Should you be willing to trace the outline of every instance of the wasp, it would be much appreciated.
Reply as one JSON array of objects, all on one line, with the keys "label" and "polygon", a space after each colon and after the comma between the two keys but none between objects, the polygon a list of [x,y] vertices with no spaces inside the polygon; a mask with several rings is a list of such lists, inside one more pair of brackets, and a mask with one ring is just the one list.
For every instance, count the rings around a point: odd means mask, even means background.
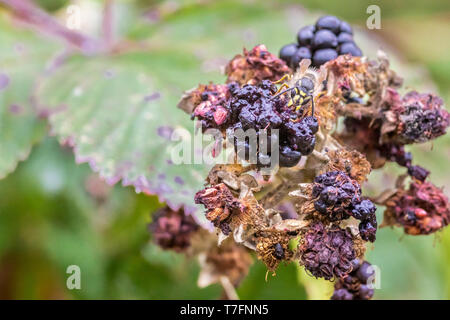
[{"label": "wasp", "polygon": [[309,58],[301,61],[299,71],[292,75],[285,75],[274,84],[282,83],[282,85],[271,99],[275,99],[277,97],[290,92],[291,100],[289,104],[295,107],[296,114],[306,105],[311,101],[311,112],[314,116],[314,97],[322,88],[322,81],[324,80],[325,76],[324,72],[318,72],[312,68],[309,68],[310,62]]}]

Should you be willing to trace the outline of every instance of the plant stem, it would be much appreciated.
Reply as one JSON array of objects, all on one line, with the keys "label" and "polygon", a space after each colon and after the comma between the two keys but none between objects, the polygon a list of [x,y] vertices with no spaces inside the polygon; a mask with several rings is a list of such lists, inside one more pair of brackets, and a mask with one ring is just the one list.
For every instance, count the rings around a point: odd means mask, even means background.
[{"label": "plant stem", "polygon": [[7,6],[9,8],[16,18],[42,31],[62,39],[74,46],[84,51],[88,50],[91,51],[95,51],[99,49],[97,41],[81,33],[69,29],[58,22],[52,16],[41,9],[32,2],[28,0],[0,0],[0,2]]}]

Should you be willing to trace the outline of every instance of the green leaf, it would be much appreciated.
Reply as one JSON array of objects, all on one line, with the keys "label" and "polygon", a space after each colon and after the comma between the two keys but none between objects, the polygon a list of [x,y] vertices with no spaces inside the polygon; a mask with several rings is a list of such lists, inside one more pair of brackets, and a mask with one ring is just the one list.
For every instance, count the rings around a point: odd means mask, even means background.
[{"label": "green leaf", "polygon": [[171,134],[175,129],[185,127],[193,134],[193,123],[185,113],[177,108],[176,104],[180,93],[172,88],[175,76],[170,72],[165,73],[161,68],[164,63],[165,56],[172,57],[168,60],[174,69],[177,63],[184,65],[189,62],[176,54],[168,52],[163,53],[133,54],[124,56],[92,58],[74,57],[52,75],[39,83],[36,93],[39,113],[47,114],[53,131],[62,143],[73,145],[77,163],[88,162],[93,170],[112,185],[122,180],[123,186],[132,185],[139,191],[149,194],[156,194],[174,209],[184,205],[189,212],[194,211],[193,198],[195,190],[200,190],[207,172],[203,165],[174,164],[170,151],[181,142],[171,140]]},{"label": "green leaf", "polygon": [[18,162],[26,159],[30,152],[32,145],[41,139],[45,133],[45,123],[37,118],[32,107],[31,96],[32,89],[39,72],[43,70],[46,62],[55,48],[52,44],[35,36],[29,32],[12,27],[4,21],[4,17],[0,17],[0,180],[14,170]]}]

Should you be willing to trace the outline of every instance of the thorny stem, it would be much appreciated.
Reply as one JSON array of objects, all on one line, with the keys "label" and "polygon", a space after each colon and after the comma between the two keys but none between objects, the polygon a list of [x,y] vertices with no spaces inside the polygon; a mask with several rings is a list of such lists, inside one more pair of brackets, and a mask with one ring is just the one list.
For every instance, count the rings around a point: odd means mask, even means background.
[{"label": "thorny stem", "polygon": [[36,27],[42,31],[61,38],[72,45],[84,51],[98,50],[99,46],[97,41],[81,33],[69,29],[59,23],[51,16],[37,6],[32,2],[28,0],[0,0],[0,2],[6,5],[19,20]]}]

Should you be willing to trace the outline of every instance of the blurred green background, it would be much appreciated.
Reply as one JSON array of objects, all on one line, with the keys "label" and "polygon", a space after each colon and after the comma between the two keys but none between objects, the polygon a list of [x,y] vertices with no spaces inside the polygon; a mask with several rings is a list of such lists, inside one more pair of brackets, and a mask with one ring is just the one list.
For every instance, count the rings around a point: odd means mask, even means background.
[{"label": "blurred green background", "polygon": [[[153,211],[162,206],[155,197],[135,194],[133,188],[107,187],[86,165],[76,165],[71,150],[60,146],[55,138],[48,137],[35,146],[28,160],[19,164],[17,170],[0,181],[0,299],[218,299],[221,295],[221,286],[215,285],[199,290],[196,285],[199,269],[197,263],[172,252],[164,252],[152,244],[147,229]],[[117,22],[116,35],[147,44],[149,49],[169,48],[185,58],[174,65],[169,56],[161,69],[171,77],[186,76],[178,80],[177,94],[207,80],[223,81],[217,67],[243,48],[265,42],[269,50],[276,53],[282,45],[294,41],[296,30],[324,13],[334,14],[359,27],[357,33],[363,43],[367,37],[372,42],[362,47],[374,49],[368,55],[374,57],[378,46],[396,55],[396,63],[412,80],[405,82],[438,90],[448,104],[450,99],[450,2],[446,0],[433,1],[419,0],[376,1],[381,10],[381,30],[367,30],[365,23],[368,16],[365,9],[375,1],[341,1],[317,0],[291,1],[141,1],[116,1],[115,12]],[[375,291],[375,299],[450,299],[450,229],[428,237],[403,236],[402,231],[395,229],[380,229],[374,245],[369,247],[368,260],[381,269],[381,288]],[[242,299],[303,299],[330,296],[332,292],[318,281],[306,278],[294,265],[280,267],[276,276],[265,282],[265,267],[257,261],[238,290]],[[416,162],[432,170],[430,180],[445,189],[448,196],[450,138],[449,134],[434,142],[412,148]],[[80,265],[82,275],[81,290],[67,290],[66,285],[68,265]],[[40,0],[40,4],[62,20],[70,1]],[[92,10],[92,22],[82,30],[95,35],[98,31],[94,13],[101,9],[101,1],[72,1]],[[365,188],[370,191],[393,179],[387,173],[373,172],[373,182]],[[388,168],[387,172],[395,172],[396,168]],[[382,219],[382,207],[377,216]]]}]

